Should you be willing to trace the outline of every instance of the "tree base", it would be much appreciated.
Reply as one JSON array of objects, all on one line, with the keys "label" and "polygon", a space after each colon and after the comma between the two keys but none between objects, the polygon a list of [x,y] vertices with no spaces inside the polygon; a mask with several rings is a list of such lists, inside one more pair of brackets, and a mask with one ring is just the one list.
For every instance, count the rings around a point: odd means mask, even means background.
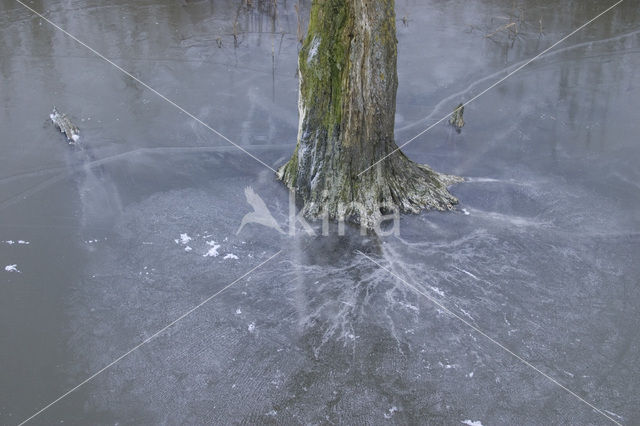
[{"label": "tree base", "polygon": [[302,212],[305,217],[315,219],[327,217],[331,220],[343,220],[352,222],[369,229],[379,226],[383,216],[395,212],[416,214],[424,210],[435,210],[442,211],[453,210],[458,201],[448,190],[448,186],[465,181],[461,177],[437,173],[427,166],[412,162],[400,152],[362,175],[358,177],[357,173],[337,172],[325,180],[321,188],[301,188],[295,184],[300,178],[298,167],[297,155],[279,169],[277,176],[287,187],[295,192],[296,196],[303,204]]}]

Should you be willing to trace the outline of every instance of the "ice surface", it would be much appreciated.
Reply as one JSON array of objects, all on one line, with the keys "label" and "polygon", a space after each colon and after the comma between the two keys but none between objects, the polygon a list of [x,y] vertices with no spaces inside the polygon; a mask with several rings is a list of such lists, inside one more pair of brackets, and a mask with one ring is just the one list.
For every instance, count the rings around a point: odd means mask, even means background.
[{"label": "ice surface", "polygon": [[[487,424],[566,423],[601,424],[603,417],[357,253],[363,251],[426,294],[433,294],[439,301],[619,421],[639,417],[637,345],[640,226],[638,119],[638,10],[631,1],[624,3],[468,106],[462,134],[438,125],[403,149],[408,156],[437,170],[471,178],[451,189],[461,202],[459,212],[402,216],[400,237],[362,239],[351,227],[344,237],[290,237],[254,224],[235,236],[243,215],[250,212],[242,189],[253,186],[280,224],[288,221],[288,195],[273,173],[145,89],[102,62],[89,60],[86,52],[49,26],[25,26],[26,9],[8,7],[0,25],[3,89],[0,226],[6,240],[38,241],[37,251],[1,243],[5,261],[28,266],[31,279],[22,286],[0,285],[3,321],[0,339],[9,350],[0,351],[0,378],[0,424],[15,424],[37,411],[40,402],[53,401],[73,383],[79,383],[158,330],[232,283],[212,300],[43,413],[39,423],[114,424],[118,423],[169,424],[243,423],[356,424],[402,424],[480,422]],[[46,13],[172,98],[226,136],[276,168],[292,155],[297,129],[297,17],[293,2],[279,2],[276,16],[230,2],[141,2],[110,4],[65,1]],[[600,2],[530,2],[516,41],[486,39],[498,19],[513,12],[513,2],[412,2],[396,1],[396,14],[409,16],[408,25],[398,25],[399,82],[396,139],[400,144],[602,10]],[[83,133],[82,151],[50,143],[50,130],[40,128],[31,111],[48,111],[53,101],[75,104],[83,92],[81,110],[95,117]],[[279,256],[242,279],[237,279],[280,249]],[[233,49],[233,22],[239,25],[238,48]],[[310,2],[300,2],[303,25]],[[538,34],[537,17],[543,18],[544,34]]]}]

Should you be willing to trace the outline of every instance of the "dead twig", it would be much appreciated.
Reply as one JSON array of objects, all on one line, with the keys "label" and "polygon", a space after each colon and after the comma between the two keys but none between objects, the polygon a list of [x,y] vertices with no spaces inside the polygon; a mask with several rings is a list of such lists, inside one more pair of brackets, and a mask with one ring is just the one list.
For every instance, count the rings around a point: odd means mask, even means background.
[{"label": "dead twig", "polygon": [[489,38],[498,33],[503,31],[507,31],[511,34],[515,36],[519,35],[518,34],[518,31],[516,22],[511,22],[509,23],[504,25],[498,28],[493,32],[489,34],[485,35],[485,37]]}]

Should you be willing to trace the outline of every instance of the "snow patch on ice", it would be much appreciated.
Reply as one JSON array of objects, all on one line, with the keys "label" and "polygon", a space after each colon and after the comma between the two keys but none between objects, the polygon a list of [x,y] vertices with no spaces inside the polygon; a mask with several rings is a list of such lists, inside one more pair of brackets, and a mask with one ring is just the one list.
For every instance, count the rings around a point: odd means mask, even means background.
[{"label": "snow patch on ice", "polygon": [[237,259],[235,260],[239,259],[239,257],[232,253],[230,253],[226,255],[222,258],[226,260],[227,259]]},{"label": "snow patch on ice", "polygon": [[212,247],[202,256],[205,257],[217,257],[219,254],[218,249],[221,247],[214,241],[207,241],[206,244]]},{"label": "snow patch on ice", "polygon": [[248,330],[251,334],[252,333],[255,331],[255,324],[256,323],[252,322],[248,325]]},{"label": "snow patch on ice", "polygon": [[240,315],[242,312],[240,308],[237,308],[235,312],[236,315]]},{"label": "snow patch on ice", "polygon": [[392,406],[388,411],[388,413],[385,413],[384,416],[386,419],[390,419],[393,415],[394,413],[398,411],[398,409],[396,406]]},{"label": "snow patch on ice", "polygon": [[193,249],[189,246],[187,246],[183,249],[187,252],[193,251],[191,250]]},{"label": "snow patch on ice", "polygon": [[181,233],[180,236],[180,243],[185,244],[186,244],[193,239],[186,233]]},{"label": "snow patch on ice", "polygon": [[9,245],[19,244],[22,245],[27,245],[31,243],[29,241],[21,240],[16,241],[12,240],[7,240],[5,241],[0,241],[1,242],[3,242]]},{"label": "snow patch on ice", "polygon": [[483,426],[481,422],[480,421],[464,420],[465,421],[461,421],[461,423],[470,426]]},{"label": "snow patch on ice", "polygon": [[4,270],[7,272],[13,272],[20,273],[21,271],[17,269],[17,264],[11,264],[13,265],[9,265],[5,266]]}]

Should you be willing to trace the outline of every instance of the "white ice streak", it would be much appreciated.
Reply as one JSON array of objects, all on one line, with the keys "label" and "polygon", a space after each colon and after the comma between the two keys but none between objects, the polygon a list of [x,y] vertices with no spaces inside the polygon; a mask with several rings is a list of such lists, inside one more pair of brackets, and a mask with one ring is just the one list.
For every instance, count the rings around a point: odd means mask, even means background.
[{"label": "white ice streak", "polygon": [[4,270],[7,272],[13,272],[20,273],[21,271],[17,269],[17,264],[11,264],[13,265],[9,265],[5,266]]},{"label": "white ice streak", "polygon": [[445,297],[445,293],[440,289],[439,288],[434,286],[430,286],[430,289],[434,292],[438,294],[439,296],[444,297]]},{"label": "white ice streak", "polygon": [[525,227],[530,226],[534,227],[549,226],[551,223],[532,220],[528,218],[514,215],[503,214],[496,212],[480,211],[482,210],[471,209],[474,213],[475,216],[479,216],[484,217],[491,220],[502,222],[507,222],[517,227]]},{"label": "white ice streak", "polygon": [[625,418],[617,414],[607,410],[602,410],[609,414],[618,418],[621,420],[625,420],[623,419]]},{"label": "white ice streak", "polygon": [[482,424],[480,421],[464,420],[465,421],[461,421],[461,423],[470,426],[482,426]]}]

